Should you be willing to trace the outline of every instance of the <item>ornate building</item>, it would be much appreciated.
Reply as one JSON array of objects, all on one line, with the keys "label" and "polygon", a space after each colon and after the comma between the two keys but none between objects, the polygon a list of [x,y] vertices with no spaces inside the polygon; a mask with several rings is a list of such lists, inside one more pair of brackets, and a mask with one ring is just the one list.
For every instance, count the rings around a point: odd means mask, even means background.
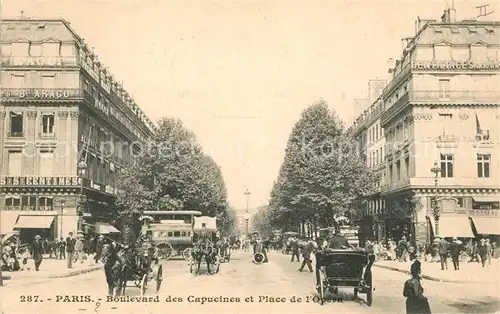
[{"label": "ornate building", "polygon": [[20,230],[22,238],[30,239],[35,232],[49,238],[64,236],[80,229],[83,221],[92,224],[106,219],[115,196],[115,175],[121,167],[131,162],[132,156],[152,133],[154,127],[152,123],[122,86],[100,62],[96,56],[65,20],[2,20],[1,57],[0,156],[1,164],[0,198],[1,214],[0,234]]},{"label": "ornate building", "polygon": [[[428,243],[436,233],[445,237],[455,237],[471,238],[483,235],[491,236],[500,235],[499,203],[500,199],[499,139],[500,93],[497,88],[500,84],[500,22],[464,21],[456,22],[454,9],[447,9],[441,21],[418,21],[415,37],[406,39],[403,54],[391,70],[393,77],[382,93],[382,112],[380,116],[380,126],[384,129],[385,149],[383,154],[385,178],[381,188],[381,197],[384,207],[378,212],[366,211],[367,215],[376,216],[381,212],[385,212],[386,237],[399,238],[406,234],[421,244]],[[374,122],[363,115],[351,128],[351,134],[361,141],[362,129]],[[437,217],[439,231],[435,230]]]}]

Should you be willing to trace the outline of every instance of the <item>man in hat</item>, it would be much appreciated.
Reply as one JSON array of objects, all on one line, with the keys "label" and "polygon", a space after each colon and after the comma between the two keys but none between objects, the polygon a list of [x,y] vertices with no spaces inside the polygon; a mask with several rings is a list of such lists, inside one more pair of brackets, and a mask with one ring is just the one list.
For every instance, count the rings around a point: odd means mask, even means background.
[{"label": "man in hat", "polygon": [[486,239],[484,238],[482,238],[478,246],[478,253],[480,257],[481,261],[482,267],[485,267],[486,262],[488,253],[488,248],[486,244]]},{"label": "man in hat", "polygon": [[72,268],[73,261],[75,249],[76,240],[75,239],[73,236],[73,232],[70,232],[68,237],[66,239],[66,243],[67,263],[67,268]]},{"label": "man in hat", "polygon": [[447,257],[449,246],[448,242],[443,238],[441,237],[436,237],[439,238],[438,245],[438,251],[440,258],[441,266],[442,270],[448,269],[447,266]]},{"label": "man in hat", "polygon": [[39,271],[39,268],[43,259],[43,244],[41,240],[41,236],[37,235],[36,234],[34,242],[32,246],[32,253],[34,262],[35,270],[35,271]]},{"label": "man in hat", "polygon": [[336,250],[339,249],[346,249],[350,247],[347,238],[346,238],[340,234],[340,232],[339,228],[335,227],[333,230],[332,235],[333,235],[328,244],[328,249]]},{"label": "man in hat", "polygon": [[264,260],[263,263],[267,263],[268,261],[268,259],[265,244],[263,240],[260,236],[260,235],[256,230],[253,234],[252,240],[251,242],[253,246],[253,254],[255,254],[257,249],[257,245],[258,245],[260,241],[261,245],[261,252],[264,256]]},{"label": "man in hat", "polygon": [[462,250],[462,243],[457,239],[459,238],[454,237],[452,241],[452,243],[450,243],[449,248],[453,264],[454,268],[455,271],[459,270],[459,260],[460,254]]},{"label": "man in hat", "polygon": [[94,259],[96,264],[98,264],[101,259],[101,256],[104,243],[104,236],[100,234],[96,242],[95,253]]}]

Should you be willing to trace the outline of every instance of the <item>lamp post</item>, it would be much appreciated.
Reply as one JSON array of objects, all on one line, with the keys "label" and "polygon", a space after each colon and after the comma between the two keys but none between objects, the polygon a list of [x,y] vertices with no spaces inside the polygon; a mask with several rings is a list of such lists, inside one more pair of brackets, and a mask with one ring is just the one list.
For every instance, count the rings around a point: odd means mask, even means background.
[{"label": "lamp post", "polygon": [[246,226],[246,235],[248,239],[248,237],[249,229],[248,231],[250,215],[249,212],[249,198],[251,194],[247,187],[244,193],[246,200],[246,212],[245,216]]},{"label": "lamp post", "polygon": [[59,238],[63,237],[63,227],[64,213],[64,209],[65,201],[66,200],[62,199],[60,201],[60,214],[61,220],[60,233]]},{"label": "lamp post", "polygon": [[77,167],[79,180],[80,180],[80,201],[78,205],[77,213],[78,217],[78,232],[76,233],[81,233],[83,232],[82,228],[83,204],[84,200],[83,183],[83,179],[85,175],[87,167],[87,164],[83,160],[79,162]]},{"label": "lamp post", "polygon": [[439,226],[440,210],[438,202],[438,183],[439,173],[441,172],[441,168],[438,165],[437,160],[434,164],[433,168],[431,168],[431,172],[435,174],[434,181],[434,195],[433,210],[433,214],[435,221],[435,236],[439,236]]}]

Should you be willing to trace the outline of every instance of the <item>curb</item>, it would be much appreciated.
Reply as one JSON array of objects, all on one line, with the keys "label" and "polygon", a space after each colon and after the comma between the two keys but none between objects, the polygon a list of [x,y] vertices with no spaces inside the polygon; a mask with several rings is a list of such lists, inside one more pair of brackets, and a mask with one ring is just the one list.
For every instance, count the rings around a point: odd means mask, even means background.
[{"label": "curb", "polygon": [[71,272],[66,274],[61,274],[47,277],[48,279],[63,278],[75,276],[103,269],[103,266],[96,266],[94,267],[85,269],[77,270]]},{"label": "curb", "polygon": [[[33,278],[43,280],[50,279],[63,278],[75,276],[95,271],[100,270],[104,267],[102,266],[96,266],[94,267],[85,269],[75,270],[68,273],[62,274],[52,275],[40,277],[31,277]],[[14,281],[18,280],[15,277],[13,280],[11,276],[5,276],[4,275],[3,280],[10,280]],[[18,279],[22,279],[23,278],[18,278]]]},{"label": "curb", "polygon": [[[431,276],[425,275],[421,275],[421,278],[431,281],[441,282],[446,283],[452,283],[473,284],[479,284],[496,283],[494,282],[487,282],[467,281],[463,281],[447,279],[443,279]],[[373,266],[381,268],[395,271],[407,274],[411,274],[411,272],[407,270],[400,269],[400,268],[382,265],[373,264]]]}]

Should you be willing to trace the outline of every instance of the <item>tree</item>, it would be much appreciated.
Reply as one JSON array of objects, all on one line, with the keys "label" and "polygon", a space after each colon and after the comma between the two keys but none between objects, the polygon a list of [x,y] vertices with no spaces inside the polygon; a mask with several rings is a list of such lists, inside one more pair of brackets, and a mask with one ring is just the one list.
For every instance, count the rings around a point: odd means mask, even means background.
[{"label": "tree", "polygon": [[268,235],[268,236],[272,235],[273,228],[271,222],[269,215],[270,215],[270,211],[269,206],[261,206],[260,208],[259,206],[257,213],[252,217],[251,224],[252,228],[256,231],[263,235]]},{"label": "tree", "polygon": [[117,182],[118,195],[116,203],[122,216],[132,216],[147,210],[197,210],[208,216],[229,219],[226,212],[228,208],[226,187],[219,167],[210,156],[206,155],[196,141],[195,135],[184,127],[181,121],[177,119],[163,118],[159,123],[156,131],[151,140],[142,147],[139,155],[135,157],[133,164],[123,170],[119,175]]},{"label": "tree", "polygon": [[345,132],[342,122],[323,100],[304,110],[299,121],[295,124],[287,144],[284,160],[276,182],[271,193],[271,199],[269,204],[271,216],[270,220],[273,226],[280,227],[285,223],[288,227],[293,226],[299,231],[304,229],[303,225],[306,221],[315,226],[322,225],[326,226],[331,225],[336,217],[345,215],[346,212],[354,215],[360,210],[364,197],[372,193],[375,185],[375,176],[367,167],[353,140]]}]

